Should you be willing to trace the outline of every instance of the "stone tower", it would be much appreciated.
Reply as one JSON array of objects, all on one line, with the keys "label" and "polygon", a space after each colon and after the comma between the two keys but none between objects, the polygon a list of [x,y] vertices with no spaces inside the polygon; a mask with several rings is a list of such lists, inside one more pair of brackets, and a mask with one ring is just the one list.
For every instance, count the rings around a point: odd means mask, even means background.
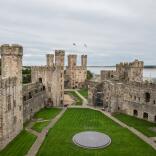
[{"label": "stone tower", "polygon": [[77,55],[68,55],[68,66],[69,68],[76,67],[77,63]]},{"label": "stone tower", "polygon": [[[59,81],[58,84],[60,84],[60,88],[58,88],[58,90],[60,89],[60,92],[57,92],[61,95],[56,97],[60,98],[61,99],[57,99],[57,104],[59,105],[63,105],[64,97],[64,61],[65,51],[63,50],[55,50],[55,65],[57,74],[56,79],[57,77],[57,81]],[[58,100],[60,103],[61,104],[58,104]]]},{"label": "stone tower", "polygon": [[54,55],[52,54],[48,54],[46,55],[47,57],[47,66],[52,67],[54,66]]},{"label": "stone tower", "polygon": [[133,61],[133,62],[129,64],[129,68],[128,75],[129,81],[142,82],[143,80],[143,71],[144,65],[143,61],[140,61],[137,60]]},{"label": "stone tower", "polygon": [[81,66],[83,67],[87,67],[87,55],[81,55]]},{"label": "stone tower", "polygon": [[0,87],[1,95],[0,119],[1,123],[0,128],[0,147],[1,149],[5,147],[12,139],[18,135],[23,128],[23,109],[22,88],[22,63],[23,49],[21,46],[17,45],[2,45],[1,48],[1,80]]}]

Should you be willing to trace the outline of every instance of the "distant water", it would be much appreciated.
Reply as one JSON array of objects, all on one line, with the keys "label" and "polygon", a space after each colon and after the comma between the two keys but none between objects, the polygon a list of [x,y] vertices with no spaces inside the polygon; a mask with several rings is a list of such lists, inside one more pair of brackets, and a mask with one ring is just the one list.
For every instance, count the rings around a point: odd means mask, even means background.
[{"label": "distant water", "polygon": [[[154,78],[155,80],[156,76],[156,68],[145,68],[144,71],[143,75],[145,76],[143,77],[150,78]],[[96,74],[100,74],[100,71],[103,70],[115,70],[115,67],[88,67],[88,71],[89,69],[92,73]]]}]

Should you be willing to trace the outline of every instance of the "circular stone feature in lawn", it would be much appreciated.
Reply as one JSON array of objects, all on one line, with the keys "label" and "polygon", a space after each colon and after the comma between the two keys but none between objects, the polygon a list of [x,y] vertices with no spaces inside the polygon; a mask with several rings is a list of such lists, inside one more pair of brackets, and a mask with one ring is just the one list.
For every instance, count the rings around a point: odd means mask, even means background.
[{"label": "circular stone feature in lawn", "polygon": [[111,141],[111,138],[107,135],[103,133],[92,131],[84,131],[86,132],[82,132],[75,134],[77,135],[74,135],[73,139],[72,139],[75,144],[81,147],[86,148],[92,149],[103,148],[109,145],[110,145]]}]

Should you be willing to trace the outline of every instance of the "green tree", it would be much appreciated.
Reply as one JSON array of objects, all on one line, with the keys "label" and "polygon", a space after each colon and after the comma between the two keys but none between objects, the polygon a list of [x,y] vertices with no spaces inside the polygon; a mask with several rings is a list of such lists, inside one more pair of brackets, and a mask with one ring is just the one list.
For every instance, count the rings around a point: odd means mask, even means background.
[{"label": "green tree", "polygon": [[89,80],[93,78],[93,73],[90,72],[92,71],[87,70],[87,80]]}]

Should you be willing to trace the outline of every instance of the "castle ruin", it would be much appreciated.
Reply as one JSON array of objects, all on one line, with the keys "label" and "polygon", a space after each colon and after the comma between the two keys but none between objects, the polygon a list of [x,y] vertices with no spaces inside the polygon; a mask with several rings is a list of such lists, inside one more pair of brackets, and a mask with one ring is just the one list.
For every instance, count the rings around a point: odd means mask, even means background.
[{"label": "castle ruin", "polygon": [[87,55],[81,55],[81,66],[77,66],[77,55],[68,55],[68,65],[66,69],[66,79],[67,87],[70,88],[82,88],[85,84],[85,83],[87,76]]},{"label": "castle ruin", "polygon": [[63,106],[64,94],[64,51],[60,50],[55,50],[55,63],[54,60],[54,54],[47,54],[47,65],[43,66],[37,66],[31,67],[31,72],[32,82],[27,84],[22,84],[22,62],[23,50],[22,46],[18,45],[3,45],[0,47],[1,57],[1,64],[0,87],[0,149],[2,149],[12,140],[23,130],[23,123],[31,119],[35,113],[45,106],[49,107],[56,106]]},{"label": "castle ruin", "polygon": [[153,84],[146,81],[143,81],[143,69],[144,65],[142,61],[135,60],[134,62],[130,63],[121,63],[116,65],[116,70],[106,71],[101,71],[101,82],[96,82],[90,81],[89,84],[89,103],[95,106],[101,106],[105,109],[103,110],[113,113],[120,112],[140,118],[145,119],[152,122],[156,122],[156,84]]},{"label": "castle ruin", "polygon": [[[23,129],[23,123],[24,123],[32,118],[36,112],[38,112],[41,108],[46,107],[50,107],[54,106],[59,107],[63,107],[64,105],[64,62],[65,50],[55,50],[55,54],[46,54],[47,60],[47,64],[43,66],[31,66],[31,83],[22,84],[22,65],[23,47],[19,45],[10,45],[6,44],[1,46],[0,47],[1,58],[0,61],[1,65],[0,86],[0,149],[2,149],[20,133]],[[82,55],[82,66],[77,68],[76,63],[72,63],[73,59],[69,59],[69,72],[67,69],[67,73],[69,73],[70,80],[75,83],[71,83],[72,87],[78,87],[83,85],[86,79],[86,75],[87,57],[86,55]],[[70,76],[70,72],[76,72]]]}]

